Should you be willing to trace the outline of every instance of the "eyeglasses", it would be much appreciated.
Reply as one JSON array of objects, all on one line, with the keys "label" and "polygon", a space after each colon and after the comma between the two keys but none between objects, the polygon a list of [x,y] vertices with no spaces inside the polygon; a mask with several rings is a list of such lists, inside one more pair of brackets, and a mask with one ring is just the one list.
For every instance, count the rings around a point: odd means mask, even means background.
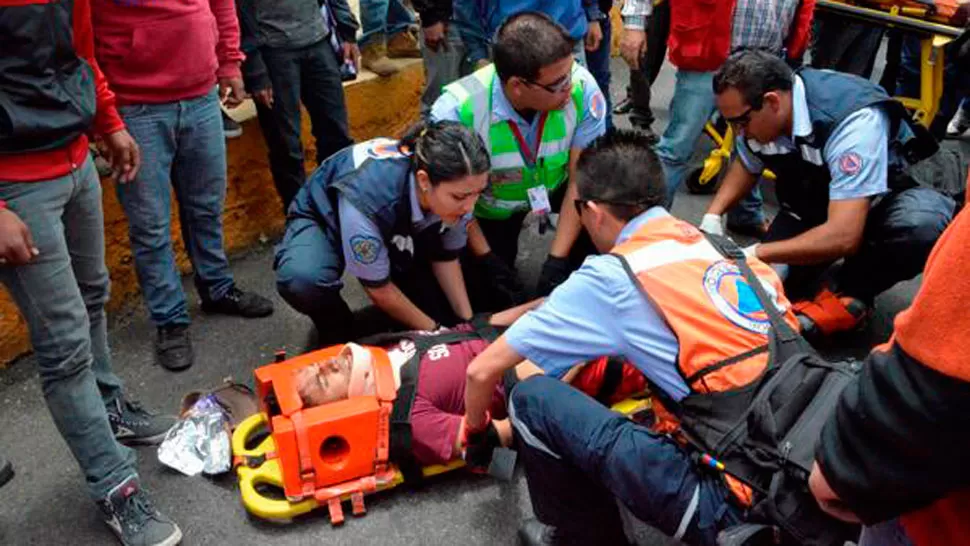
[{"label": "eyeglasses", "polygon": [[737,116],[729,118],[724,116],[724,121],[733,126],[736,130],[746,128],[751,120],[751,114],[757,110],[753,107],[749,107],[741,114]]},{"label": "eyeglasses", "polygon": [[572,85],[572,73],[570,72],[555,82],[548,84],[543,84],[533,81],[527,80],[523,80],[527,85],[539,87],[550,93],[560,93]]}]

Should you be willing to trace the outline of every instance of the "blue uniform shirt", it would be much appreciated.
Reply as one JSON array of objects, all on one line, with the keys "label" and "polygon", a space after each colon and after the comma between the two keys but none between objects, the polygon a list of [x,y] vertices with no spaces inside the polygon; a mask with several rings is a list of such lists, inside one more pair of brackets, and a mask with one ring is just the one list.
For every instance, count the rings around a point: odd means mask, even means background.
[{"label": "blue uniform shirt", "polygon": [[[344,198],[338,197],[338,213],[343,252],[346,262],[346,270],[365,284],[378,285],[386,283],[390,276],[391,265],[388,252],[379,229],[374,221],[362,213]],[[416,192],[416,185],[412,175],[409,184],[411,207],[411,221],[416,233],[442,221],[437,215],[424,213],[421,209]],[[442,227],[441,238],[444,249],[448,251],[459,251],[465,246],[467,238],[466,227],[471,215],[466,215],[456,225],[449,227]]]},{"label": "blue uniform shirt", "polygon": [[[677,402],[690,392],[677,368],[679,345],[675,336],[653,305],[648,303],[617,257],[608,255],[588,257],[583,265],[555,290],[540,307],[517,320],[505,333],[506,340],[516,352],[535,363],[549,375],[560,377],[573,366],[598,356],[622,356],[643,372],[650,382]],[[664,209],[655,206],[629,222],[620,233],[617,244],[627,240],[647,221],[669,215]]]},{"label": "blue uniform shirt", "polygon": [[[888,192],[888,166],[899,159],[888,148],[890,124],[889,116],[879,107],[868,107],[859,110],[846,118],[834,129],[822,152],[831,177],[829,192],[831,201],[855,199],[880,195]],[[800,77],[795,76],[792,93],[792,137],[784,136],[770,143],[763,145],[751,139],[747,139],[747,147],[741,139],[736,140],[735,148],[741,162],[750,173],[758,175],[764,170],[764,166],[751,150],[768,155],[792,153],[795,147],[793,141],[794,137],[807,137],[813,132],[804,85]]]},{"label": "blue uniform shirt", "polygon": [[[579,121],[571,141],[571,148],[586,148],[594,140],[605,133],[606,127],[605,112],[606,102],[594,78],[589,71],[581,66],[574,66],[573,78],[578,79],[584,83],[583,111],[579,113]],[[528,123],[511,105],[505,95],[501,83],[497,80],[492,87],[492,107],[491,118],[493,123],[509,121],[518,125],[530,149],[535,149],[538,136],[539,116],[534,116],[532,122]],[[459,112],[459,102],[451,93],[443,93],[432,106],[431,116],[434,121],[448,120],[453,121],[460,121]]]}]

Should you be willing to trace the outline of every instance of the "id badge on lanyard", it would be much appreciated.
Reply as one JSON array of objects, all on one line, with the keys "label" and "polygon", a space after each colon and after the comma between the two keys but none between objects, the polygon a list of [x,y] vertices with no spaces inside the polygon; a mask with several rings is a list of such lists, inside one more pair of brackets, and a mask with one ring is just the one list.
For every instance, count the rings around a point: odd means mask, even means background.
[{"label": "id badge on lanyard", "polygon": [[525,164],[534,170],[539,181],[537,185],[527,188],[527,195],[531,211],[537,216],[539,233],[544,234],[552,225],[550,218],[551,206],[547,188],[545,184],[542,158],[538,158],[541,146],[543,132],[548,113],[543,111],[540,115],[535,151],[529,147],[517,124],[511,121],[507,122],[518,144],[519,150]]}]

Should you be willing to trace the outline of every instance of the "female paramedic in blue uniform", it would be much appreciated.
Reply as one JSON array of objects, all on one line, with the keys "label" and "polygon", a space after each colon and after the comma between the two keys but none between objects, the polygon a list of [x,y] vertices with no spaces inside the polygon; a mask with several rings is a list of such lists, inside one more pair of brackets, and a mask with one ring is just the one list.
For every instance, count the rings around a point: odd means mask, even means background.
[{"label": "female paramedic in blue uniform", "polygon": [[340,294],[344,270],[358,279],[377,308],[408,329],[435,330],[442,324],[471,318],[472,312],[458,258],[467,241],[466,226],[478,197],[486,187],[490,166],[489,155],[478,135],[455,122],[421,123],[411,128],[400,141],[380,138],[348,147],[325,161],[311,176],[295,198],[289,210],[285,234],[276,256],[277,287],[282,297],[298,311],[310,317],[317,329],[319,346],[345,341],[360,333],[352,329],[353,315]]}]

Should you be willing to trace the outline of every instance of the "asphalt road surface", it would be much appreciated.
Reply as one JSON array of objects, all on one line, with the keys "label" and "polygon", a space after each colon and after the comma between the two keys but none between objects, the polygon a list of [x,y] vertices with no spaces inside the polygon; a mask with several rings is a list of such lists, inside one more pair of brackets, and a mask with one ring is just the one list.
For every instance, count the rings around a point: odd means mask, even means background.
[{"label": "asphalt road surface", "polygon": [[[139,468],[144,486],[151,492],[157,505],[179,523],[185,535],[184,545],[217,544],[248,545],[349,544],[400,545],[513,545],[518,524],[531,515],[528,492],[521,471],[513,482],[505,483],[458,473],[435,480],[422,491],[410,492],[400,489],[367,499],[368,512],[365,518],[350,517],[342,528],[331,528],[324,511],[284,526],[263,523],[247,517],[231,474],[218,479],[185,477],[160,465],[154,448],[141,448]],[[272,250],[269,244],[232,260],[238,285],[274,297],[277,312],[268,319],[252,320],[201,315],[191,282],[186,284],[186,293],[191,294],[194,320],[191,331],[197,358],[193,369],[174,375],[153,364],[154,330],[143,308],[114,322],[110,333],[115,370],[125,380],[128,394],[150,407],[175,413],[182,395],[192,390],[217,385],[226,376],[247,381],[254,367],[271,361],[274,351],[283,347],[293,355],[305,345],[311,329],[309,321],[288,307],[276,294],[271,266]],[[0,373],[0,450],[16,466],[17,478],[0,491],[0,544],[111,544],[115,540],[87,496],[77,467],[49,418],[30,357]],[[878,299],[877,312],[867,331],[839,351],[860,355],[874,344],[887,339],[893,316],[906,305],[918,284],[911,282],[902,284]],[[525,280],[533,285],[551,237],[539,238],[534,227],[524,230],[519,267]],[[674,73],[667,64],[653,88],[658,131],[665,127]],[[686,220],[698,222],[709,198],[682,194],[677,199],[673,212]],[[614,60],[613,97],[622,95],[628,72],[622,61]],[[344,294],[353,307],[363,307],[367,301],[359,285],[350,280]],[[641,544],[674,544],[656,533],[647,532]],[[627,126],[626,118],[618,118],[618,125]]]}]

